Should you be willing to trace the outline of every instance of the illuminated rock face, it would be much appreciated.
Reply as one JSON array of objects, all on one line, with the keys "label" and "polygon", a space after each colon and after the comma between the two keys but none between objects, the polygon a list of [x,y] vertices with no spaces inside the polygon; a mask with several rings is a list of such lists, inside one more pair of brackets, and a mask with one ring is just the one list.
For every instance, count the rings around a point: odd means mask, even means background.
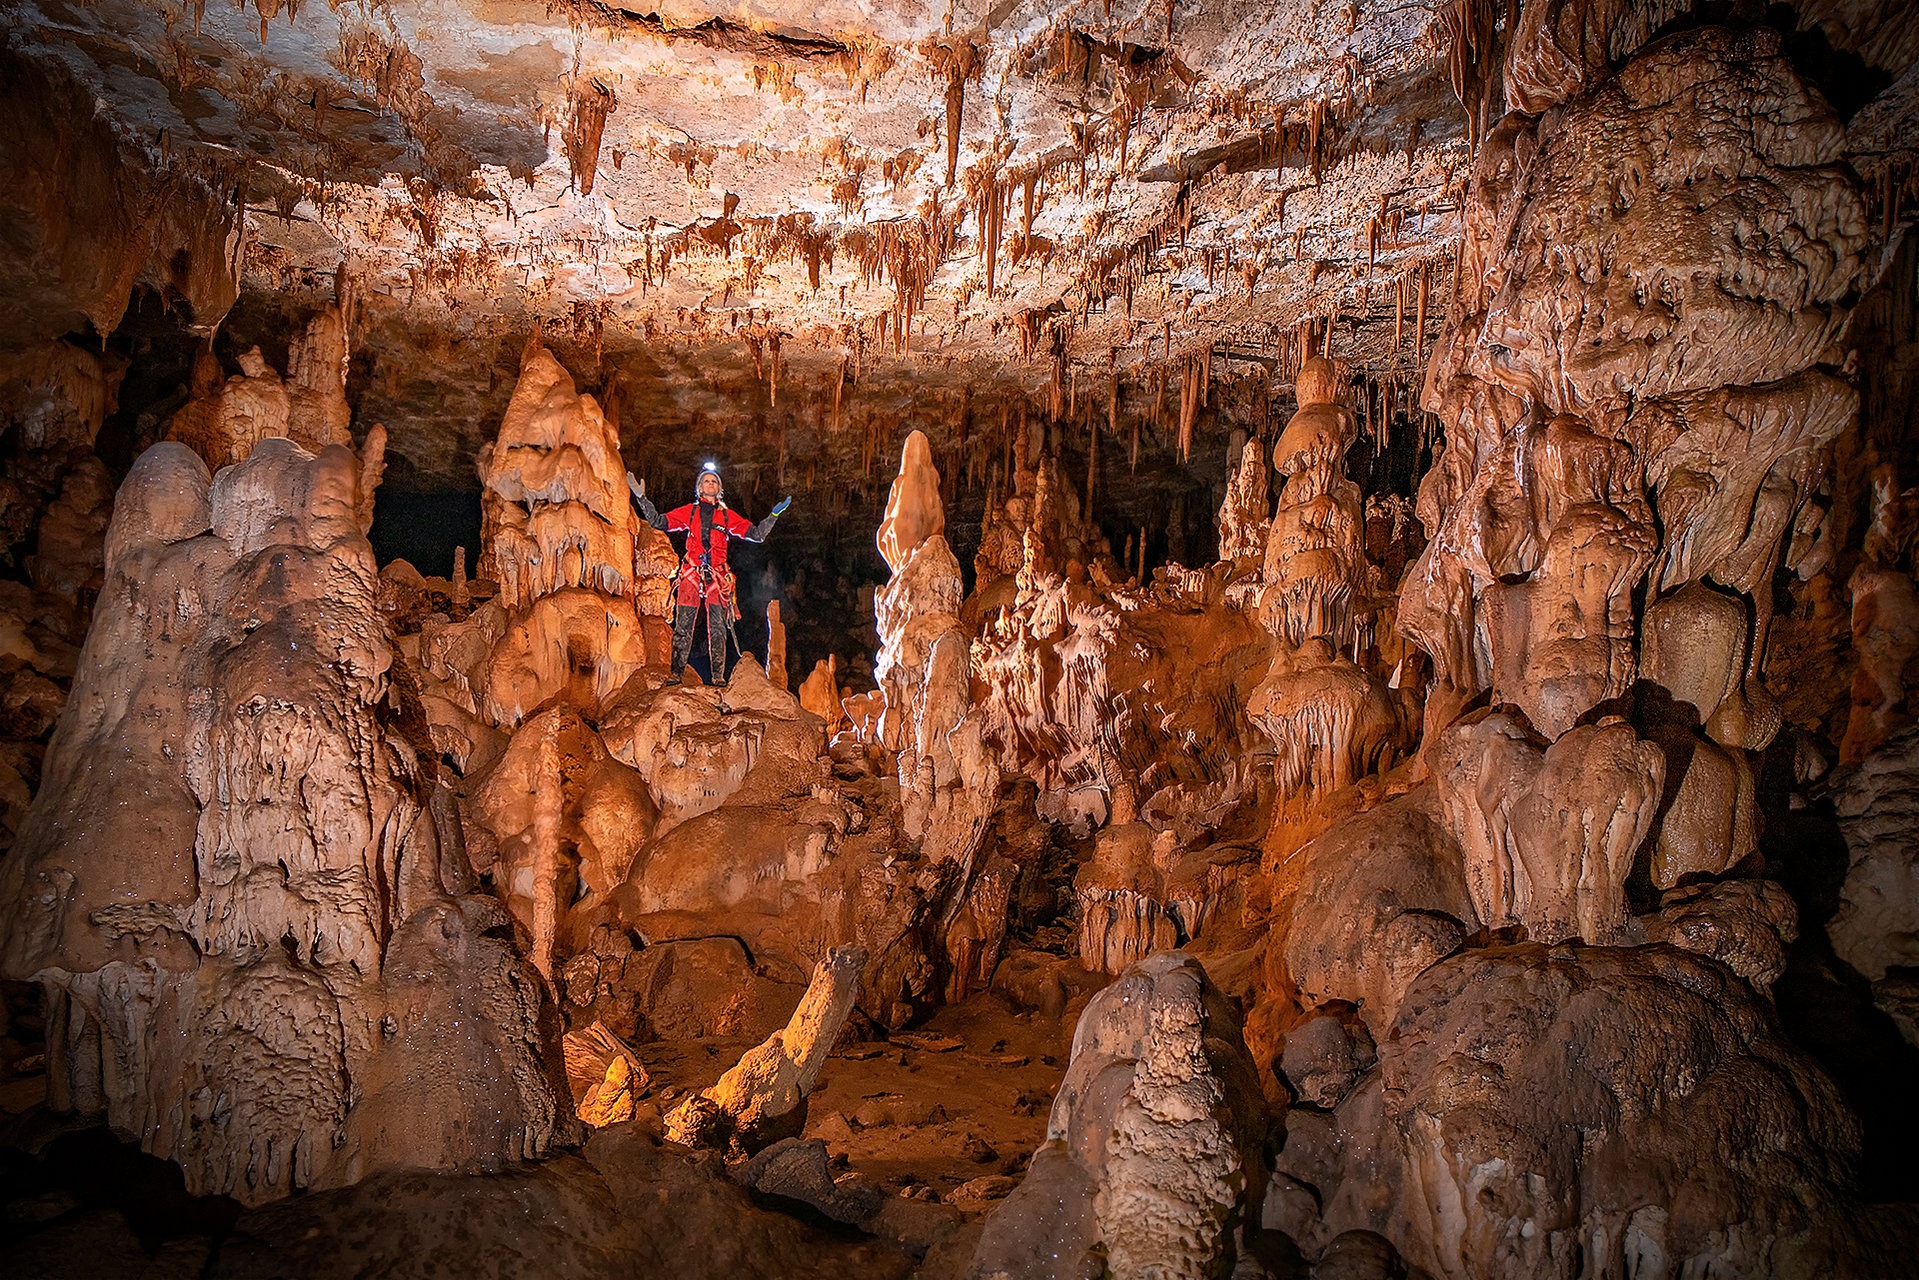
[{"label": "illuminated rock face", "polygon": [[1315,1004],[1350,1001],[1376,1041],[1384,1041],[1407,988],[1428,967],[1459,950],[1482,923],[1454,841],[1429,789],[1420,789],[1339,825],[1306,845],[1299,853],[1302,886],[1294,902],[1280,957],[1305,1000]]},{"label": "illuminated rock face", "polygon": [[[1542,114],[1506,116],[1485,137],[1468,191],[1458,281],[1424,392],[1448,437],[1418,496],[1429,541],[1400,586],[1396,625],[1430,656],[1436,674],[1419,762],[1432,780],[1311,841],[1286,868],[1292,910],[1274,968],[1307,1005],[1363,1022],[1380,1049],[1377,1076],[1362,1076],[1328,1116],[1291,1114],[1279,1172],[1313,1190],[1309,1207],[1279,1191],[1268,1205],[1317,1246],[1350,1229],[1386,1233],[1412,1265],[1438,1276],[1571,1275],[1592,1269],[1820,1274],[1835,1256],[1871,1256],[1851,1231],[1858,1125],[1833,1084],[1779,1032],[1766,994],[1786,970],[1799,914],[1781,886],[1758,878],[1761,756],[1785,731],[1779,685],[1766,686],[1776,607],[1833,556],[1825,509],[1839,440],[1860,408],[1835,345],[1877,253],[1834,117],[1764,32],[1692,31],[1637,49],[1661,18],[1650,8],[1570,1],[1529,6],[1507,47],[1508,99]],[[1912,1008],[1894,959],[1906,865],[1904,763],[1885,747],[1835,791],[1854,862],[1830,931],[1873,988],[1894,1019]],[[1878,672],[1902,662],[1904,563],[1896,554],[1855,574],[1854,636]],[[1878,707],[1900,705],[1903,679],[1873,676],[1853,712],[1867,743]],[[1286,704],[1265,688],[1254,712],[1263,723]],[[1294,1031],[1259,1024],[1261,1047]]]},{"label": "illuminated rock face", "polygon": [[[1772,607],[1759,585],[1796,558],[1795,523],[1817,480],[1823,448],[1850,419],[1857,401],[1846,387],[1808,368],[1846,316],[1845,300],[1864,275],[1866,244],[1857,189],[1833,167],[1841,131],[1762,32],[1740,37],[1710,29],[1665,41],[1546,122],[1510,116],[1488,140],[1474,172],[1458,294],[1428,377],[1426,403],[1457,428],[1421,490],[1421,516],[1433,538],[1402,593],[1399,623],[1431,652],[1443,678],[1462,689],[1493,688],[1553,738],[1595,704],[1622,693],[1638,668],[1630,594],[1649,573],[1659,600],[1705,578],[1758,602],[1756,627],[1721,669],[1739,669],[1742,701],[1763,701],[1750,653],[1763,651]],[[1763,209],[1781,228],[1755,240],[1737,227]],[[1752,749],[1770,737],[1766,712],[1735,735]],[[1620,255],[1603,274],[1582,265],[1604,244]],[[1609,204],[1594,193],[1615,188],[1639,193]],[[1618,186],[1628,168],[1644,181]],[[1786,243],[1818,246],[1802,257]],[[1713,174],[1702,192],[1691,174]]]},{"label": "illuminated rock face", "polygon": [[412,748],[394,735],[383,712],[393,654],[375,604],[375,565],[358,521],[360,465],[342,446],[311,455],[289,441],[267,441],[214,477],[182,444],[161,444],[142,456],[122,488],[107,539],[105,582],[73,695],[49,752],[46,780],[0,886],[12,919],[4,960],[9,977],[38,980],[48,1000],[50,1097],[58,1107],[98,1113],[186,1171],[188,1189],[257,1203],[305,1187],[338,1185],[390,1164],[451,1168],[540,1155],[560,1119],[542,1055],[539,981],[492,932],[503,920],[493,901],[476,896],[453,835],[436,824]]}]

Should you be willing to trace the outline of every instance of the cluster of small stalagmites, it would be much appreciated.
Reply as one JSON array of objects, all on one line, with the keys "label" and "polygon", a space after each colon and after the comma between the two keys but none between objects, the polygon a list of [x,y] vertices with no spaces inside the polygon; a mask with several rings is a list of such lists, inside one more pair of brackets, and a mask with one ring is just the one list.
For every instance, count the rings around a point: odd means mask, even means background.
[{"label": "cluster of small stalagmites", "polygon": [[1028,464],[1022,461],[1028,442],[1023,432],[1014,442],[1019,452],[1015,459],[1010,490],[1003,498],[990,494],[984,515],[979,548],[975,555],[976,590],[984,597],[995,594],[994,585],[1011,578],[1022,591],[1048,576],[1075,578],[1083,571],[1109,583],[1114,573],[1109,547],[1096,522],[1089,517],[1074,486],[1064,480],[1052,454],[1042,452]]},{"label": "cluster of small stalagmites", "polygon": [[239,354],[240,373],[225,378],[210,348],[201,351],[193,373],[192,399],[167,422],[167,437],[191,447],[213,471],[245,459],[262,439],[287,438],[314,452],[331,445],[351,445],[350,412],[345,392],[348,351],[346,324],[336,303],[318,311],[292,340],[286,374],[274,370],[256,347]]},{"label": "cluster of small stalagmites", "polygon": [[[1652,44],[1627,5],[1531,4],[1508,41],[1508,113],[1487,131],[1467,192],[1456,290],[1424,393],[1447,438],[1417,500],[1429,541],[1402,581],[1395,623],[1429,655],[1436,673],[1411,790],[1314,839],[1275,874],[1292,907],[1280,956],[1291,988],[1322,1016],[1280,1031],[1256,1009],[1259,1042],[1284,1047],[1330,1017],[1363,1022],[1380,1065],[1286,1118],[1289,1134],[1269,1207],[1310,1250],[1350,1227],[1383,1231],[1415,1265],[1444,1276],[1569,1276],[1584,1266],[1821,1275],[1870,1252],[1848,1215],[1859,1130],[1830,1081],[1777,1031],[1767,996],[1800,926],[1785,891],[1750,877],[1757,845],[1757,756],[1784,728],[1784,712],[1763,681],[1779,586],[1815,572],[1832,553],[1819,506],[1832,442],[1852,421],[1858,398],[1825,368],[1874,252],[1837,121],[1763,30],[1692,29]],[[1862,956],[1893,917],[1871,912],[1910,851],[1858,830],[1890,855],[1861,877]],[[1860,780],[1857,808],[1900,811],[1894,767]],[[1300,616],[1329,602],[1282,592],[1280,616]],[[1626,884],[1638,876],[1658,901],[1631,906]]]},{"label": "cluster of small stalagmites", "polygon": [[1192,938],[1215,904],[1225,860],[1189,849],[1250,790],[1248,727],[1238,709],[1259,676],[1260,660],[1248,646],[1259,634],[1242,612],[1226,606],[1212,574],[1172,567],[1150,585],[1121,583],[1097,525],[1083,516],[1080,496],[1038,446],[1037,432],[1015,437],[1012,494],[989,502],[972,595],[957,607],[959,615],[978,626],[968,661],[983,747],[1003,777],[1026,776],[1036,785],[1038,813],[1083,834],[1099,827],[1106,855],[1079,873],[1081,962],[1099,971],[1118,972],[1134,959]]},{"label": "cluster of small stalagmites", "polygon": [[1224,888],[1251,869],[1245,850],[1192,850],[1184,848],[1178,823],[1135,821],[1110,824],[1095,838],[1094,855],[1075,878],[1075,891],[1080,910],[1079,957],[1084,968],[1118,975],[1135,962],[1157,952],[1171,950],[1197,938],[1216,913]]},{"label": "cluster of small stalagmites", "polygon": [[376,602],[376,571],[360,522],[363,464],[343,445],[312,455],[289,440],[271,438],[214,476],[185,445],[167,441],[141,455],[120,492],[106,540],[104,582],[72,696],[49,748],[42,787],[0,883],[13,928],[3,953],[7,977],[40,982],[47,1004],[50,1100],[58,1107],[99,1113],[184,1169],[189,1190],[258,1202],[304,1187],[339,1185],[389,1163],[440,1166],[540,1154],[557,1124],[536,1022],[540,995],[509,946],[486,935],[502,922],[497,906],[461,895],[471,881],[444,853],[453,837],[431,814],[413,748],[395,737],[385,715],[392,650]]}]

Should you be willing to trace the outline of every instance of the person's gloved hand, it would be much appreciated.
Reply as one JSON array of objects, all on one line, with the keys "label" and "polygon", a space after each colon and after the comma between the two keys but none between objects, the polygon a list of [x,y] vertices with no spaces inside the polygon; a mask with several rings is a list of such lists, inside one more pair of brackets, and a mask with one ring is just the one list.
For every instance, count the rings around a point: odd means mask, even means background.
[{"label": "person's gloved hand", "polygon": [[630,470],[625,473],[629,489],[636,497],[645,497],[644,483],[636,478]]},{"label": "person's gloved hand", "polygon": [[782,499],[772,510],[773,515],[779,515],[789,508],[793,500],[790,495]]}]

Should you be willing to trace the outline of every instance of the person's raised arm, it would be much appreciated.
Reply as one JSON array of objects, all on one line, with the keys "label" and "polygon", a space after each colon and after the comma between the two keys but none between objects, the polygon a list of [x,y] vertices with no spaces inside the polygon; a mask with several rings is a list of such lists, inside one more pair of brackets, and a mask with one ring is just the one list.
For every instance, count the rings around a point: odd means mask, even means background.
[{"label": "person's raised arm", "polygon": [[636,502],[640,512],[650,525],[662,531],[667,529],[667,521],[646,495],[643,482],[636,479],[632,472],[628,470],[626,477],[629,489]]},{"label": "person's raised arm", "polygon": [[777,519],[791,504],[792,500],[790,496],[782,499],[764,519],[740,535],[744,540],[762,543],[772,530]]}]

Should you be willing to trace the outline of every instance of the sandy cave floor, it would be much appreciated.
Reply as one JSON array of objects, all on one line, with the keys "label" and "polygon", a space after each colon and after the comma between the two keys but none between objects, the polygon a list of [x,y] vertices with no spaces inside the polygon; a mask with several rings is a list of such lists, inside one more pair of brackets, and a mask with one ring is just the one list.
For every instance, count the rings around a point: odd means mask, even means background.
[{"label": "sandy cave floor", "polygon": [[[1012,1186],[989,1181],[996,1176],[1015,1179],[1044,1137],[1051,1100],[1064,1073],[1079,1003],[1055,1022],[1040,1011],[1014,1012],[998,993],[982,992],[939,1010],[921,1026],[883,1041],[853,1043],[837,1049],[809,1102],[805,1137],[825,1140],[837,1172],[857,1172],[887,1191],[949,1201],[957,1188],[972,1188],[955,1201],[961,1209],[977,1210]],[[686,1093],[712,1085],[756,1040],[715,1037],[637,1045],[653,1084],[635,1120],[650,1127]]]}]

